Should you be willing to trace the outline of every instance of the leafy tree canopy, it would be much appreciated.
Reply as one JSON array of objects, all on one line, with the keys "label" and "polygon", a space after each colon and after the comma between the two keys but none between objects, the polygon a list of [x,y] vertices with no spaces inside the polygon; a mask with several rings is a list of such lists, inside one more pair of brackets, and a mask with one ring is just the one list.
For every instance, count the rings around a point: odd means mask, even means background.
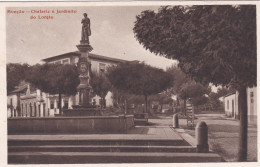
[{"label": "leafy tree canopy", "polygon": [[214,6],[213,4],[206,6],[185,6],[161,7],[157,13],[149,10],[143,12],[137,16],[134,28],[135,37],[144,47],[152,52],[166,57],[172,59],[177,59],[179,62],[179,66],[184,72],[202,83],[212,83],[215,85],[232,85],[239,93],[238,102],[239,100],[240,124],[239,150],[238,161],[245,161],[247,158],[247,101],[246,88],[256,86],[257,79],[256,32],[256,5],[241,5],[237,6],[225,5]]},{"label": "leafy tree canopy", "polygon": [[38,64],[31,67],[29,73],[27,77],[27,81],[31,83],[41,90],[47,93],[54,94],[60,94],[58,93],[69,95],[75,95],[77,92],[77,86],[78,86],[80,82],[79,78],[79,74],[76,66],[67,64],[66,65],[56,64],[46,64],[40,65]]},{"label": "leafy tree canopy", "polygon": [[135,37],[144,47],[152,52],[166,57],[172,59],[177,59],[182,70],[197,80],[208,83],[210,82],[216,85],[225,85],[232,84],[236,87],[244,87],[256,85],[256,7],[253,5],[229,6],[215,6],[212,5],[208,6],[168,6],[159,8],[158,13],[148,10],[143,12],[137,16],[134,28]]},{"label": "leafy tree canopy", "polygon": [[116,67],[111,68],[108,73],[108,78],[113,86],[116,88],[132,94],[141,95],[150,95],[154,94],[159,93],[171,86],[172,80],[170,75],[165,72],[161,69],[159,69],[146,65],[143,63],[123,63]]},{"label": "leafy tree canopy", "polygon": [[192,104],[195,106],[198,106],[206,104],[209,100],[209,98],[204,95],[202,96],[193,98],[192,100]]},{"label": "leafy tree canopy", "polygon": [[211,91],[211,89],[208,84],[203,85],[199,83],[198,83],[184,73],[181,69],[176,66],[173,66],[169,68],[168,67],[167,71],[172,77],[174,80],[174,82],[172,86],[172,93],[176,95],[182,99],[185,100],[189,98],[201,97],[206,94],[209,94]]},{"label": "leafy tree canopy", "polygon": [[146,104],[146,113],[147,111],[148,103],[146,98],[150,95],[159,93],[165,90],[172,85],[172,80],[171,75],[165,72],[161,69],[156,68],[146,65],[143,63],[136,63],[130,62],[132,63],[123,63],[119,65],[116,67],[112,67],[108,70],[108,74],[107,75],[109,80],[113,86],[115,88],[121,91],[131,94],[140,95],[144,95]]},{"label": "leafy tree canopy", "polygon": [[184,73],[182,71],[179,67],[175,66],[173,66],[169,68],[168,67],[167,71],[172,77],[174,81],[173,85],[172,85],[171,89],[167,90],[168,92],[173,94],[178,95],[183,85],[183,84],[187,83],[191,83],[192,81],[192,79]]},{"label": "leafy tree canopy", "polygon": [[200,97],[210,93],[211,89],[206,87],[199,83],[193,82],[189,82],[191,83],[184,83],[181,88],[179,93],[179,97],[182,99],[186,99],[191,98]]},{"label": "leafy tree canopy", "polygon": [[9,93],[14,90],[15,87],[18,86],[21,81],[26,79],[26,74],[29,67],[29,66],[30,65],[26,64],[11,63],[7,64],[7,93]]}]

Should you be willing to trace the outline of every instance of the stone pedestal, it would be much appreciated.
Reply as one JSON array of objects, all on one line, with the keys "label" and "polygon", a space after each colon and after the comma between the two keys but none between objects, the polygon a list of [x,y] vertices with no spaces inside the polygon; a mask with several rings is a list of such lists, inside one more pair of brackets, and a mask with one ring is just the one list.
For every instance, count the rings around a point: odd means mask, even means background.
[{"label": "stone pedestal", "polygon": [[78,89],[79,93],[79,106],[83,107],[87,107],[90,106],[90,93],[91,87],[89,83],[90,75],[90,63],[88,58],[89,54],[93,49],[88,43],[84,43],[84,41],[80,41],[80,43],[77,47],[81,54],[79,59],[78,66],[79,71],[80,75],[79,76],[80,80],[80,84],[77,89]]}]

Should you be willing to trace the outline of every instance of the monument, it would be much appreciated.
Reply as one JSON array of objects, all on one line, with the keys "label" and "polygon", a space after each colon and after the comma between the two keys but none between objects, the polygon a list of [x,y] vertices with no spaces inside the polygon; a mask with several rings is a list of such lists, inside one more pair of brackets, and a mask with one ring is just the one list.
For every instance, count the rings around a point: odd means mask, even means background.
[{"label": "monument", "polygon": [[91,34],[90,24],[90,20],[87,15],[88,14],[84,13],[84,17],[81,22],[82,26],[81,37],[80,43],[77,47],[80,53],[79,60],[77,65],[79,72],[80,85],[77,87],[79,94],[79,104],[77,105],[73,105],[72,108],[74,109],[64,109],[63,112],[63,116],[73,117],[74,116],[85,116],[102,115],[103,110],[105,109],[96,108],[94,104],[93,106],[91,103],[90,93],[92,88],[91,87],[89,82],[90,78],[91,65],[89,59],[89,54],[93,49],[89,41],[89,37]]},{"label": "monument", "polygon": [[76,108],[83,108],[90,107],[90,93],[91,87],[89,83],[91,66],[89,60],[89,51],[90,53],[93,49],[90,44],[89,40],[89,36],[91,35],[90,23],[90,19],[88,17],[86,13],[83,13],[84,17],[81,22],[82,24],[82,28],[80,44],[76,46],[80,52],[80,55],[78,63],[78,67],[80,75],[79,76],[80,80],[80,84],[77,89],[78,89],[79,93],[79,106]]}]

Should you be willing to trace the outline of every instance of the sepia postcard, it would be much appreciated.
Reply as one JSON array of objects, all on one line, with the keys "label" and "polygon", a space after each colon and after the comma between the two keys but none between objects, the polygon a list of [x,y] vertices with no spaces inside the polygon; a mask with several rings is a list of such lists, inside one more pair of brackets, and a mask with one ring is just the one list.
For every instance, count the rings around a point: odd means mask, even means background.
[{"label": "sepia postcard", "polygon": [[70,165],[151,166],[259,166],[259,130],[257,75],[257,56],[259,12],[260,3],[256,1],[140,1],[96,2],[34,2],[0,2],[0,47],[1,89],[0,93],[1,119],[1,165],[49,165],[53,166]]}]

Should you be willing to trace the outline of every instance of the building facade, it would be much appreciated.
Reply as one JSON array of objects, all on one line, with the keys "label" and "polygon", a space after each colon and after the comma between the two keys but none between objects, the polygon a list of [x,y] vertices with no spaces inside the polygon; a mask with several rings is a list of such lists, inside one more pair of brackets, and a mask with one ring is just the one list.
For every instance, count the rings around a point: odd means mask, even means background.
[{"label": "building facade", "polygon": [[40,90],[33,87],[28,83],[23,83],[23,84],[19,86],[12,92],[7,96],[8,110],[8,117],[37,117],[54,116],[54,113],[50,113],[49,106],[48,94],[43,92]]},{"label": "building facade", "polygon": [[[253,87],[251,88],[247,88],[247,100],[248,122],[251,124],[256,124],[257,120],[257,87]],[[228,94],[225,96],[224,97],[225,114],[230,118],[239,119],[238,104],[238,98],[239,94],[236,90],[236,92]]]},{"label": "building facade", "polygon": [[235,93],[226,94],[228,95],[224,96],[224,98],[225,112],[226,116],[233,118],[236,118],[234,119],[238,118],[238,92],[233,92]]},{"label": "building facade", "polygon": [[248,88],[247,91],[247,100],[248,116],[249,122],[251,122],[255,124],[257,123],[257,87],[252,87],[254,88]]},{"label": "building facade", "polygon": [[7,97],[7,116],[10,117],[16,117],[21,116],[21,113],[20,104],[21,98],[20,100],[21,95],[24,95],[27,90],[28,85],[26,85],[28,84],[23,82],[17,86],[14,91],[10,92]]}]

